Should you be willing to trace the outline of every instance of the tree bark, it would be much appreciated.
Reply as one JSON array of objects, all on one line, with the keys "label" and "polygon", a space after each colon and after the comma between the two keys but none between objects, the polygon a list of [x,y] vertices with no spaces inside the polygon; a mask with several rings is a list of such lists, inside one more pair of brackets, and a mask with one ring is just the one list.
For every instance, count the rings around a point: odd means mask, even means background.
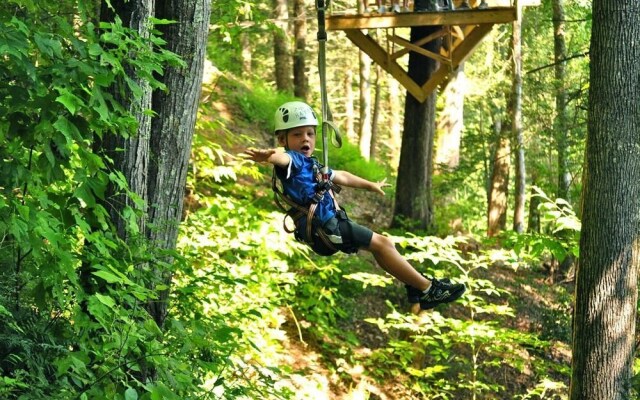
[{"label": "tree bark", "polygon": [[369,154],[369,160],[375,160],[377,156],[377,144],[379,133],[380,104],[381,100],[381,77],[382,73],[380,66],[376,64],[375,70],[376,72],[376,81],[373,108],[370,145]]},{"label": "tree bark", "polygon": [[252,70],[252,53],[251,49],[250,35],[245,31],[240,34],[240,40],[242,47],[241,53],[242,67],[242,72],[244,76],[248,76]]},{"label": "tree bark", "polygon": [[360,82],[360,106],[359,143],[359,147],[361,155],[368,160],[370,156],[371,130],[371,74],[371,60],[367,54],[363,52],[359,52],[360,64],[359,72]]},{"label": "tree bark", "polygon": [[568,137],[569,131],[567,101],[567,93],[565,88],[566,62],[567,53],[565,39],[565,20],[563,0],[552,0],[554,36],[554,45],[555,79],[556,91],[555,95],[556,105],[556,115],[554,127],[558,160],[557,189],[557,197],[569,200],[569,193],[570,177],[567,160],[568,156]]},{"label": "tree bark", "polygon": [[512,133],[516,148],[516,159],[514,205],[514,210],[513,231],[520,233],[524,232],[524,220],[526,197],[526,177],[525,156],[522,123],[522,73],[521,69],[522,61],[522,44],[521,40],[522,22],[521,4],[517,3],[517,17],[512,26],[512,73],[513,77],[512,88],[511,114],[512,120]]},{"label": "tree bark", "polygon": [[345,73],[345,78],[344,82],[345,88],[345,131],[348,139],[350,143],[355,144],[358,138],[357,137],[354,126],[355,126],[355,121],[354,117],[355,113],[354,108],[353,76],[352,69],[347,69]]},{"label": "tree bark", "polygon": [[294,0],[294,13],[295,17],[294,24],[294,30],[295,44],[293,68],[294,90],[294,95],[306,101],[308,94],[308,83],[306,67],[306,37],[307,33],[306,16],[306,8],[304,0]]},{"label": "tree bark", "polygon": [[463,118],[465,89],[467,83],[465,78],[464,67],[462,63],[454,73],[444,92],[445,106],[438,124],[438,131],[435,158],[435,169],[439,170],[442,166],[448,169],[455,169],[459,164],[461,137],[464,126],[464,122]]},{"label": "tree bark", "polygon": [[[161,26],[169,50],[179,55],[187,65],[181,68],[171,67],[167,68],[162,79],[169,91],[156,91],[153,96],[153,109],[159,116],[152,122],[151,157],[148,179],[149,183],[150,225],[147,230],[147,237],[155,248],[171,250],[175,248],[182,211],[188,165],[200,94],[211,5],[210,0],[164,0],[156,3],[157,9],[156,18],[175,20],[176,24],[165,25]],[[156,301],[149,305],[149,311],[161,329],[167,313],[168,290],[160,290]],[[170,286],[172,270],[157,266],[158,282]],[[173,260],[168,257],[165,261],[171,264]]]},{"label": "tree bark", "polygon": [[[139,86],[141,96],[135,96],[125,81],[116,82],[111,88],[111,92],[115,99],[136,118],[138,124],[136,132],[130,132],[130,136],[126,139],[120,135],[106,134],[102,140],[97,139],[94,145],[100,151],[104,152],[113,162],[114,166],[125,176],[130,190],[146,204],[147,198],[147,169],[149,161],[149,144],[151,128],[151,117],[147,110],[151,109],[152,91],[148,81],[140,76],[130,65],[126,63],[125,67],[128,77]],[[154,13],[154,2],[150,0],[138,0],[134,1],[118,0],[112,0],[110,8],[106,2],[101,3],[100,20],[107,22],[114,22],[116,15],[120,17],[124,26],[135,30],[144,38],[150,38],[150,19]],[[122,193],[114,184],[110,184],[107,190],[104,205],[107,210],[120,238],[126,241],[130,239],[132,234],[131,228],[127,229],[129,221],[123,217],[123,210],[127,207],[138,209],[135,202],[128,196]],[[144,207],[139,219],[137,228],[139,232],[145,232],[145,211]]]},{"label": "tree bark", "polygon": [[538,196],[534,196],[533,186],[537,185],[537,181],[538,179],[535,170],[531,176],[531,185],[529,205],[528,222],[527,231],[531,233],[540,233],[541,226],[540,225],[540,212],[538,208],[540,204],[540,199]]},{"label": "tree bark", "polygon": [[630,398],[632,385],[637,305],[637,285],[640,194],[640,111],[638,104],[640,81],[637,63],[640,58],[640,5],[636,0],[593,0],[593,24],[590,49],[590,86],[588,111],[587,170],[584,186],[584,208],[580,247],[580,260],[576,278],[576,296],[570,400],[621,400]]},{"label": "tree bark", "polygon": [[494,236],[505,229],[506,225],[510,162],[510,141],[508,133],[509,129],[504,126],[499,118],[495,118],[494,127],[496,142],[490,185],[488,208],[488,236]]},{"label": "tree bark", "polygon": [[[435,113],[436,93],[432,92],[422,104],[407,92],[405,104],[403,135],[400,155],[393,222],[394,226],[402,226],[401,219],[408,219],[415,223],[417,229],[431,229],[433,220],[433,206],[431,197],[433,166],[433,147],[435,131]],[[413,80],[420,85],[424,84],[435,70],[437,66],[436,60],[411,52],[409,56],[408,73]],[[411,28],[410,40],[413,44],[441,28],[437,26],[424,26]],[[438,39],[425,44],[424,48],[435,53],[439,53],[442,41]]]},{"label": "tree bark", "polygon": [[274,47],[275,77],[276,86],[277,90],[288,93],[292,93],[292,82],[291,55],[288,31],[288,4],[287,0],[273,0],[273,12],[275,23],[275,28],[273,33]]},{"label": "tree bark", "polygon": [[402,124],[401,113],[402,107],[399,82],[395,79],[388,79],[389,91],[389,100],[390,104],[389,108],[390,112],[389,118],[390,134],[389,142],[390,152],[390,164],[394,169],[398,168],[402,136]]}]

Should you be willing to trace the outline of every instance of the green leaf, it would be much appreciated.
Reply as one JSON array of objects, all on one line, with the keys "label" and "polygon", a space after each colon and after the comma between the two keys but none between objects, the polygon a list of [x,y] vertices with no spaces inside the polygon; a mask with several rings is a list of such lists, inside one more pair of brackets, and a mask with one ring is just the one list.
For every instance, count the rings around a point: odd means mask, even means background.
[{"label": "green leaf", "polygon": [[82,100],[70,92],[66,89],[62,88],[58,88],[58,92],[61,94],[56,99],[56,101],[64,105],[71,114],[75,114],[77,109],[83,104]]},{"label": "green leaf", "polygon": [[117,304],[115,302],[110,296],[102,295],[98,293],[97,292],[94,296],[103,304],[107,306],[112,308],[113,307]]},{"label": "green leaf", "polygon": [[95,271],[91,273],[103,279],[109,283],[122,283],[123,279],[110,272],[102,270],[98,270],[100,271]]},{"label": "green leaf", "polygon": [[38,33],[34,34],[34,40],[39,50],[50,57],[62,58],[62,50],[61,43],[57,40],[50,38]]},{"label": "green leaf", "polygon": [[127,389],[124,394],[125,400],[136,400],[138,399],[138,395],[135,389],[131,388],[127,388]]},{"label": "green leaf", "polygon": [[73,138],[81,139],[80,133],[76,126],[73,123],[63,116],[60,116],[57,121],[52,125],[67,138],[67,143],[71,143]]},{"label": "green leaf", "polygon": [[75,197],[79,199],[85,206],[90,207],[95,207],[96,203],[95,199],[89,187],[85,182],[79,186],[74,193]]}]

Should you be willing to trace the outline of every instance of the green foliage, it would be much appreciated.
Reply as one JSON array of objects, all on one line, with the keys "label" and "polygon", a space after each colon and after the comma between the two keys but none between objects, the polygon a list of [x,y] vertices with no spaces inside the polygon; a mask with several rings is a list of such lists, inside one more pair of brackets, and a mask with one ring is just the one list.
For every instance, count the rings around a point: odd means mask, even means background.
[{"label": "green foliage", "polygon": [[[361,156],[358,146],[352,144],[344,138],[342,147],[337,148],[329,143],[329,164],[332,169],[349,171],[349,172],[374,182],[380,181],[387,178],[387,181],[394,189],[395,185],[391,175],[391,170],[386,166],[373,161],[368,161]],[[322,160],[322,146],[320,133],[318,136],[318,142],[315,156]],[[393,195],[391,192],[387,195]]]},{"label": "green foliage", "polygon": [[274,117],[276,109],[285,102],[296,100],[292,96],[276,92],[266,86],[261,82],[250,82],[245,87],[235,82],[236,90],[236,96],[235,101],[237,102],[244,114],[245,120],[255,125],[264,127],[264,131],[272,135],[274,131]]},{"label": "green foliage", "polygon": [[[0,89],[2,121],[0,125],[0,275],[5,283],[0,291],[0,309],[6,322],[0,329],[0,370],[2,374],[1,394],[14,398],[135,398],[139,392],[140,398],[173,392],[173,388],[144,381],[154,371],[166,378],[172,375],[176,365],[166,365],[163,356],[169,354],[169,344],[142,305],[155,300],[155,294],[147,289],[155,279],[147,265],[162,260],[137,237],[125,244],[116,234],[105,206],[107,185],[113,185],[119,192],[128,193],[127,184],[121,173],[113,169],[110,160],[95,152],[94,141],[108,134],[127,136],[135,132],[136,122],[109,93],[113,83],[122,80],[136,97],[140,92],[125,71],[134,71],[157,88],[163,88],[153,77],[166,64],[177,65],[179,61],[174,55],[152,46],[162,46],[162,40],[154,35],[147,41],[118,22],[100,25],[100,32],[90,21],[82,19],[85,10],[80,7],[78,19],[47,6],[37,7],[29,2],[13,2],[14,8],[8,12],[0,7]],[[137,212],[125,207],[124,214],[131,224],[130,231],[135,234]]]},{"label": "green foliage", "polygon": [[509,233],[505,233],[507,239],[506,245],[514,248],[516,252],[524,257],[539,259],[549,255],[556,259],[562,261],[569,255],[579,257],[579,238],[581,227],[581,223],[568,203],[563,199],[553,200],[538,188],[534,187],[535,196],[541,199],[539,206],[541,214],[541,221],[545,227],[545,232],[514,235]]},{"label": "green foliage", "polygon": [[[504,322],[515,317],[514,311],[507,301],[510,295],[490,281],[481,278],[482,270],[488,270],[496,256],[493,252],[463,255],[456,247],[464,244],[464,240],[449,237],[444,239],[424,237],[396,238],[404,248],[411,249],[406,258],[424,263],[427,274],[456,277],[456,273],[462,274],[457,279],[465,283],[468,289],[463,298],[464,309],[463,318],[447,317],[435,311],[417,316],[403,314],[394,310],[384,318],[367,319],[394,338],[387,346],[375,351],[371,358],[364,361],[380,380],[399,375],[408,376],[416,393],[429,399],[437,396],[444,399],[467,398],[491,399],[502,396],[510,382],[503,380],[500,376],[521,374],[533,369],[538,373],[568,374],[567,370],[559,370],[545,359],[551,343],[540,340],[536,335],[505,327]],[[552,390],[564,393],[564,386],[557,384]]]}]

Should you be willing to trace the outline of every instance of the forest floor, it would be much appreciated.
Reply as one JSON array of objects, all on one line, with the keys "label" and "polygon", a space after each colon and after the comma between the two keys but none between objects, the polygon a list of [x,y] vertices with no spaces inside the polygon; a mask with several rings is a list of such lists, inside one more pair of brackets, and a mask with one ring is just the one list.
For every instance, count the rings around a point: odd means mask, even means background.
[{"label": "forest floor", "polygon": [[[361,366],[344,365],[336,371],[336,360],[330,360],[322,352],[322,346],[306,341],[304,330],[288,311],[283,310],[287,320],[282,328],[286,333],[279,362],[290,367],[293,372],[290,379],[291,388],[295,391],[297,399],[330,400],[358,400],[371,399],[390,400],[411,398],[404,386],[401,377],[381,383],[369,378]],[[515,316],[510,322],[510,327],[523,332],[537,333],[548,338],[561,337],[567,339],[554,341],[550,353],[545,355],[548,359],[561,364],[570,365],[569,331],[572,327],[566,327],[566,317],[572,310],[566,308],[567,301],[557,296],[573,292],[572,283],[563,281],[564,276],[550,271],[545,265],[519,270],[515,274],[513,269],[506,266],[496,265],[486,270],[484,277],[511,294],[509,304],[514,308]],[[369,288],[357,300],[357,307],[352,311],[355,315],[341,328],[356,335],[360,346],[351,350],[364,355],[386,344],[390,338],[374,325],[364,322],[364,318],[383,318],[389,310],[386,301],[407,306],[403,286],[396,281],[391,289]],[[214,115],[202,117],[222,120],[224,128],[211,133],[217,142],[230,143],[224,138],[230,135],[244,135],[255,138],[255,147],[270,147],[272,139],[263,127],[256,127],[243,121],[242,114],[232,103],[225,100],[224,93],[228,90],[223,83],[212,94],[210,102]],[[351,219],[382,233],[391,220],[393,199],[352,190],[342,191],[339,200],[348,207]],[[532,387],[535,382],[534,373],[525,366],[522,373],[514,374],[513,369],[497,368],[495,374],[504,374],[503,383],[509,393],[511,387],[514,393],[520,393],[517,388]],[[370,273],[385,274],[370,257],[366,255],[371,266]],[[226,149],[232,154],[239,154],[244,148],[237,146]],[[464,315],[456,309],[460,305],[451,305],[454,314]],[[270,190],[265,176],[264,193]],[[504,399],[512,399],[513,395],[505,394]],[[565,290],[553,290],[560,284]],[[344,374],[350,375],[350,380],[344,381]]]}]

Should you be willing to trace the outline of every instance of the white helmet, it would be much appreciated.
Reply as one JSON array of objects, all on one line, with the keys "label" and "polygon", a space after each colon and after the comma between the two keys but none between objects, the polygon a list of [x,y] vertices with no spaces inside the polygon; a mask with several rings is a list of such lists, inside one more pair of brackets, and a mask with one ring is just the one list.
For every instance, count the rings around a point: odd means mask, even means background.
[{"label": "white helmet", "polygon": [[282,105],[276,110],[274,119],[275,131],[286,130],[301,126],[318,126],[318,120],[314,111],[308,104],[298,101],[291,101],[293,102],[288,102]]}]

